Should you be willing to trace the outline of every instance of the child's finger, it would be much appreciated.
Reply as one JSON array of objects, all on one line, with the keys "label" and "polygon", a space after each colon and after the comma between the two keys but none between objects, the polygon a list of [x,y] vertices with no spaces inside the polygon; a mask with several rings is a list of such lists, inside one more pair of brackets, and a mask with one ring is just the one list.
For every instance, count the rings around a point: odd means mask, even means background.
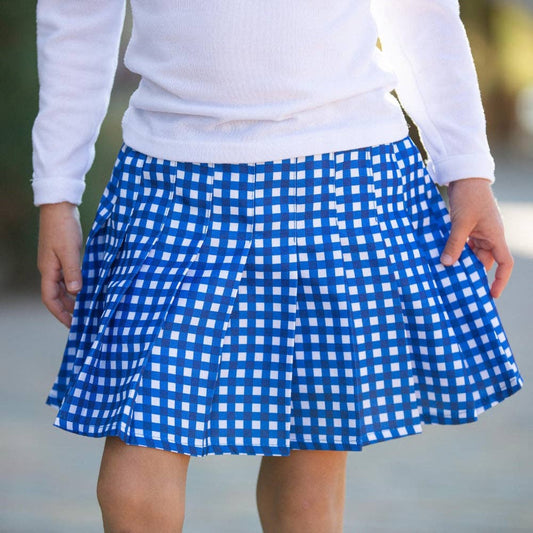
[{"label": "child's finger", "polygon": [[464,248],[472,228],[470,222],[460,219],[452,223],[451,231],[444,249],[440,258],[441,263],[446,266],[450,266],[458,260]]},{"label": "child's finger", "polygon": [[51,313],[62,323],[67,327],[70,327],[72,318],[60,298],[60,291],[58,283],[55,279],[46,277],[44,274],[41,279],[41,297],[44,304]]},{"label": "child's finger", "polygon": [[491,295],[495,298],[499,297],[503,291],[512,273],[514,262],[513,258],[504,240],[499,245],[494,247],[493,252],[494,259],[498,264],[495,274],[495,278],[491,287]]},{"label": "child's finger", "polygon": [[70,246],[58,253],[59,259],[61,266],[64,280],[67,291],[73,294],[77,293],[81,289],[82,283],[82,279],[79,252],[77,248],[72,246]]},{"label": "child's finger", "polygon": [[494,258],[491,250],[488,250],[484,248],[478,247],[472,247],[473,251],[478,258],[483,264],[486,270],[489,271],[493,266],[494,262]]},{"label": "child's finger", "polygon": [[65,309],[71,314],[73,313],[75,304],[76,297],[68,292],[63,281],[60,284],[60,291],[59,296],[62,303]]}]

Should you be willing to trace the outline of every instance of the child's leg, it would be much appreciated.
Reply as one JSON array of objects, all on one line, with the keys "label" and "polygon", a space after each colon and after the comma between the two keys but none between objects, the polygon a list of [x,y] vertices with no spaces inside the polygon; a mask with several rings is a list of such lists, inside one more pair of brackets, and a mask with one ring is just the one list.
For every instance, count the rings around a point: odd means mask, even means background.
[{"label": "child's leg", "polygon": [[139,532],[178,533],[182,531],[184,518],[186,478],[190,456],[173,452],[126,444],[117,437],[107,437],[103,453],[98,481],[97,494],[102,513],[104,529],[105,533],[113,533],[126,531]]},{"label": "child's leg", "polygon": [[257,482],[257,504],[261,523],[264,533],[322,533],[326,531],[332,533],[342,533],[344,508],[346,464],[347,452],[314,450],[293,450],[289,456],[263,456]]}]

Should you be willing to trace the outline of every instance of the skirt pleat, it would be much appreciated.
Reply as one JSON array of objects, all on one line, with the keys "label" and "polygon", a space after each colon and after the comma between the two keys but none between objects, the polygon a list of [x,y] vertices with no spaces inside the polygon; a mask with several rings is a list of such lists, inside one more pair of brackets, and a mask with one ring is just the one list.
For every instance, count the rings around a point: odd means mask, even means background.
[{"label": "skirt pleat", "polygon": [[456,264],[446,268],[438,261],[450,231],[449,213],[410,136],[392,143],[258,163],[191,163],[152,158],[123,144],[101,199],[85,247],[82,266],[83,286],[76,298],[73,318],[59,372],[45,402],[59,408],[54,426],[91,437],[118,436],[127,443],[194,455],[223,454],[289,455],[291,449],[361,450],[365,445],[421,432],[422,424],[458,424],[476,421],[479,414],[519,390],[523,383],[489,289],[486,270],[467,244]]}]

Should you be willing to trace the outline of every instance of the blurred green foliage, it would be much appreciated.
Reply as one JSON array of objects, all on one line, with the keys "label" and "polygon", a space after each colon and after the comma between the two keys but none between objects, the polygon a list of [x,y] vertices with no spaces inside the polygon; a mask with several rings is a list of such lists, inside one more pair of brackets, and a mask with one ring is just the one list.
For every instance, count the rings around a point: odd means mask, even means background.
[{"label": "blurred green foliage", "polygon": [[[32,171],[31,154],[31,129],[38,107],[38,85],[35,40],[35,0],[22,1],[0,0],[2,16],[0,20],[0,91],[2,132],[0,138],[0,159],[2,166],[2,193],[0,197],[0,284],[4,290],[10,288],[36,290],[39,284],[39,275],[36,265],[38,222],[38,208],[34,207],[30,180]],[[461,15],[467,30],[477,68],[486,115],[490,141],[504,142],[516,127],[515,102],[517,94],[523,87],[533,84],[533,15],[519,3],[484,0],[461,0]],[[86,179],[87,185],[80,211],[83,229],[86,236],[121,143],[121,118],[137,79],[120,67],[118,72],[109,110],[97,143],[95,162]],[[129,18],[123,38],[124,44],[129,36]],[[419,144],[417,132],[411,122],[412,136]]]},{"label": "blurred green foliage", "polygon": [[38,107],[37,96],[38,82],[36,68],[34,36],[34,3],[2,1],[0,23],[0,97],[1,105],[0,118],[2,126],[0,138],[0,154],[2,182],[2,190],[0,196],[0,282],[19,285],[33,282],[36,276],[35,263],[37,210],[32,206],[32,194],[28,187],[28,177],[31,173],[31,147],[30,130]]}]

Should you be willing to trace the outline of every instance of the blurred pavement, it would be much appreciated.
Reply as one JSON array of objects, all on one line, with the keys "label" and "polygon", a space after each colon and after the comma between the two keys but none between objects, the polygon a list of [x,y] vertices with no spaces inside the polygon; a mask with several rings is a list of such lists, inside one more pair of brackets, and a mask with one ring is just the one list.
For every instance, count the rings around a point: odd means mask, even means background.
[{"label": "blurred pavement", "polygon": [[[498,308],[525,383],[523,390],[481,415],[478,422],[461,426],[424,426],[423,434],[367,446],[363,452],[349,453],[346,493],[345,532],[417,532],[492,533],[533,531],[533,416],[533,359],[530,354],[533,309],[533,195],[532,162],[515,162],[503,153],[496,155],[498,181],[495,185],[516,263],[512,279],[498,302]],[[0,307],[0,336],[2,340],[1,397],[2,402],[1,481],[2,510],[0,517],[0,531],[12,533],[91,533],[103,531],[95,491],[103,440],[78,436],[52,427],[56,409],[43,403],[58,370],[67,330],[49,314],[36,295],[3,297]],[[255,484],[260,458],[251,456],[210,456],[191,459],[187,489],[185,533],[261,533],[255,503]]]}]

